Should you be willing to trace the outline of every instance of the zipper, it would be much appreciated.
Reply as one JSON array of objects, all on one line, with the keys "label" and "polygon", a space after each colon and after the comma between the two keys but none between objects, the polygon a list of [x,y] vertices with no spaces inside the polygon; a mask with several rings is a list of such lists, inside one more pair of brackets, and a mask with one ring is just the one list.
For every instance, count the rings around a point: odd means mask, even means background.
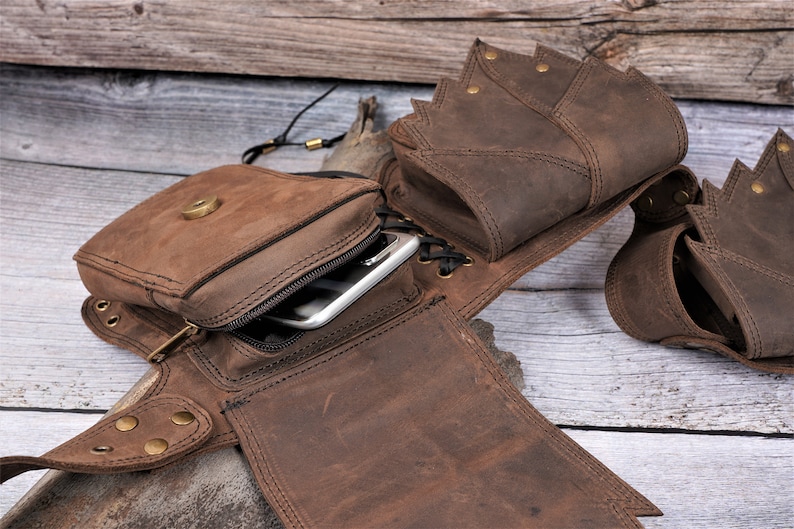
[{"label": "zipper", "polygon": [[208,330],[229,332],[244,326],[272,309],[277,305],[312,281],[329,273],[350,261],[365,250],[380,235],[380,229],[378,228],[348,251],[304,275],[252,309],[226,325],[214,328],[204,328]]},{"label": "zipper", "polygon": [[327,274],[350,261],[365,250],[380,234],[379,227],[349,250],[337,257],[304,275],[246,313],[226,325],[219,327],[201,327],[185,319],[186,326],[147,356],[147,362],[158,363],[165,359],[167,355],[179,347],[189,338],[202,330],[231,332],[237,337],[242,339],[248,344],[265,351],[274,351],[289,346],[302,336],[304,332],[298,332],[286,340],[271,345],[248,337],[238,332],[234,332],[272,309],[277,305],[312,281]]}]

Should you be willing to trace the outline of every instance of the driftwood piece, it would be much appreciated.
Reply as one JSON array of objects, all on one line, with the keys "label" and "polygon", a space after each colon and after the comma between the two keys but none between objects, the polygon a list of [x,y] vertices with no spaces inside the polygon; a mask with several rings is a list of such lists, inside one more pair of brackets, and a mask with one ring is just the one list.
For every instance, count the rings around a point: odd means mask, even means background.
[{"label": "driftwood piece", "polygon": [[[71,527],[85,529],[105,527],[121,523],[127,528],[177,527],[184,528],[210,527],[283,528],[281,522],[264,499],[245,459],[237,448],[230,448],[172,465],[159,471],[97,475],[83,475],[51,470],[1,521],[6,529]],[[320,170],[342,170],[373,176],[383,162],[391,156],[391,145],[384,131],[373,132],[373,122],[377,108],[376,97],[359,100],[356,120],[332,155],[326,158]],[[498,350],[494,342],[493,325],[477,319],[473,327],[510,380],[520,390],[524,388],[523,373],[514,354]],[[106,415],[116,413],[137,402],[158,379],[158,371],[150,368],[141,379]]]},{"label": "driftwood piece", "polygon": [[440,75],[456,76],[473,38],[480,37],[494,45],[524,53],[531,52],[537,40],[577,58],[593,55],[617,66],[635,65],[675,97],[794,104],[794,70],[791,59],[794,48],[794,13],[785,1],[682,1],[624,0],[620,2],[594,2],[587,0],[536,2],[472,0],[418,4],[405,1],[372,2],[314,1],[257,2],[238,0],[220,3],[209,0],[176,3],[157,0],[85,0],[66,2],[51,0],[5,0],[0,18],[0,61],[61,66],[216,72],[243,74],[435,83]]}]

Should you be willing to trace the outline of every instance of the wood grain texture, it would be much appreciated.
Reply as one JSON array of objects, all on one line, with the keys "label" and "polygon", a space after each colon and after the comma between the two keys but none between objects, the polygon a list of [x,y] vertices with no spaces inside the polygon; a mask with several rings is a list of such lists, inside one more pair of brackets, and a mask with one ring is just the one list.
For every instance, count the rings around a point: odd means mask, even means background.
[{"label": "wood grain texture", "polygon": [[503,48],[529,54],[537,40],[579,59],[592,54],[622,68],[631,63],[676,97],[794,104],[794,71],[790,59],[794,46],[794,16],[784,0],[761,2],[694,1],[662,2],[639,0],[604,2],[580,0],[535,3],[480,1],[449,2],[386,1],[378,2],[255,2],[238,0],[229,2],[142,0],[137,2],[84,0],[70,2],[7,0],[0,16],[0,61],[67,66],[215,72],[258,75],[433,83],[442,75],[456,76],[470,44],[476,36]]}]

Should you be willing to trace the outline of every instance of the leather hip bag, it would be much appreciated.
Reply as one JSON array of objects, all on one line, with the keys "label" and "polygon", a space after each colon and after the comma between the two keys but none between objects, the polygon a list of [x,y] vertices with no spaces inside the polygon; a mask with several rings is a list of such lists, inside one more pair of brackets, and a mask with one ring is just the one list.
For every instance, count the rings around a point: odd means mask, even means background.
[{"label": "leather hip bag", "polygon": [[[396,156],[370,179],[297,176],[245,165],[222,167],[188,177],[131,209],[88,241],[74,256],[90,296],[82,310],[87,325],[99,336],[154,362],[160,377],[139,401],[43,456],[3,458],[3,480],[32,468],[57,468],[76,472],[105,473],[156,469],[208,451],[240,444],[265,498],[287,527],[516,527],[637,527],[635,516],[660,514],[658,509],[542,417],[508,381],[466,322],[524,273],[565,249],[652,187],[659,195],[657,215],[678,216],[698,184],[680,161],[686,152],[686,132],[680,115],[668,96],[634,69],[621,73],[591,58],[581,63],[539,45],[533,57],[510,53],[476,41],[459,80],[441,80],[432,102],[415,102],[416,111],[390,127]],[[353,259],[383,230],[419,234],[419,256],[403,264],[327,325],[306,332],[290,329],[261,318],[304,284]]]},{"label": "leather hip bag", "polygon": [[611,262],[606,282],[607,303],[613,318],[626,333],[637,338],[675,347],[712,350],[758,370],[790,374],[794,373],[794,214],[794,140],[780,129],[770,141],[753,171],[737,160],[721,190],[705,180],[702,195],[674,218],[657,218],[644,209],[655,200],[652,195],[643,195],[632,206],[636,213],[633,234]]}]

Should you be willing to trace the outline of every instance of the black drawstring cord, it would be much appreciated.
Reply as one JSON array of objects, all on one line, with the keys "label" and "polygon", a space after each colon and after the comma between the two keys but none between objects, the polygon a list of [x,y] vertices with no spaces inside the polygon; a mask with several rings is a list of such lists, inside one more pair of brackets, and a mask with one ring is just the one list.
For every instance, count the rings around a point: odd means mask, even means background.
[{"label": "black drawstring cord", "polygon": [[251,164],[261,155],[271,152],[281,146],[285,146],[304,145],[308,150],[312,150],[331,147],[336,143],[344,138],[344,133],[330,139],[317,138],[301,142],[287,142],[287,136],[292,128],[301,116],[307,111],[339,87],[339,83],[337,83],[301,110],[292,120],[284,131],[276,137],[268,140],[263,143],[250,148],[245,151],[242,156],[242,162],[245,164]]}]

